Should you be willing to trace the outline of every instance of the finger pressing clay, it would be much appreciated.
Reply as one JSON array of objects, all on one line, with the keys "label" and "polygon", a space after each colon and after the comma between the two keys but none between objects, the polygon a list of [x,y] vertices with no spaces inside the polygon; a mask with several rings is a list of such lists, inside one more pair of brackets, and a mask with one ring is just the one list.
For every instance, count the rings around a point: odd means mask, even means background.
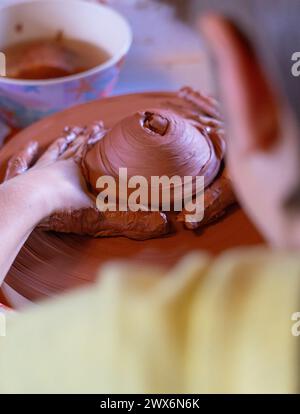
[{"label": "finger pressing clay", "polygon": [[38,152],[38,143],[35,141],[30,141],[24,148],[10,159],[8,163],[4,179],[6,181],[19,175],[27,171],[27,170],[35,160],[37,156]]},{"label": "finger pressing clay", "polygon": [[233,189],[231,181],[226,172],[227,171],[222,171],[219,177],[205,190],[204,197],[204,215],[203,219],[199,222],[193,222],[188,219],[191,213],[184,210],[177,216],[177,221],[184,222],[186,228],[191,230],[195,230],[203,227],[208,224],[212,223],[221,217],[226,213],[226,209],[230,206],[236,202],[236,198]]},{"label": "finger pressing clay", "polygon": [[[182,99],[168,102],[164,107],[151,108],[138,111],[122,119],[111,128],[107,130],[101,121],[87,128],[66,128],[64,134],[72,140],[59,153],[59,158],[79,157],[81,169],[91,194],[91,207],[82,210],[58,212],[39,225],[42,229],[60,232],[82,234],[98,237],[102,236],[123,236],[140,240],[162,236],[168,233],[173,224],[168,222],[174,220],[184,222],[187,229],[196,229],[209,223],[224,214],[228,206],[235,202],[231,182],[224,168],[225,142],[225,134],[217,103],[212,98],[208,98],[188,88],[183,88],[178,95]],[[113,177],[118,185],[120,168],[127,168],[127,178],[142,176],[151,184],[151,178],[165,176],[169,178],[177,176],[183,179],[188,176],[194,179],[199,176],[204,176],[204,218],[199,222],[189,222],[189,214],[184,210],[179,213],[170,211],[164,211],[161,205],[157,206],[159,211],[151,211],[151,197],[148,198],[148,205],[144,205],[144,211],[100,211],[96,208],[95,198],[101,190],[96,186],[99,178],[105,176]],[[31,157],[27,153],[30,149],[30,144],[24,154],[18,154],[15,158],[24,162],[11,161],[7,171],[7,176],[15,175],[16,171],[26,171]],[[160,197],[165,189],[162,185],[159,189]],[[195,184],[192,188],[192,201],[195,194]],[[174,193],[171,193],[171,202],[174,202]],[[56,148],[55,142],[52,146]]]},{"label": "finger pressing clay", "polygon": [[188,229],[195,229],[214,220],[222,215],[228,206],[234,203],[235,199],[229,177],[223,172],[222,168],[225,151],[225,136],[223,126],[215,100],[208,98],[188,88],[184,88],[178,94],[186,100],[187,105],[170,104],[170,109],[154,108],[136,112],[117,123],[86,155],[82,163],[83,173],[91,189],[95,195],[101,191],[97,187],[97,180],[104,175],[111,176],[118,180],[119,168],[127,168],[128,177],[139,176],[146,177],[148,184],[153,176],[181,177],[190,176],[203,176],[205,189],[204,200],[205,211],[203,221],[194,223],[188,223],[188,214],[184,211],[178,215],[177,221],[183,221]]}]

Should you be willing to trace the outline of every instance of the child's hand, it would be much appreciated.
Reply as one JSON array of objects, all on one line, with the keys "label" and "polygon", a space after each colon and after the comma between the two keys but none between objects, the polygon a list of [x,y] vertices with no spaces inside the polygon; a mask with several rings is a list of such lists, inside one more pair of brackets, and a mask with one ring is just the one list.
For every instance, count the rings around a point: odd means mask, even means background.
[{"label": "child's hand", "polygon": [[20,179],[22,174],[22,185],[28,186],[28,191],[32,191],[39,192],[44,199],[43,205],[48,207],[45,211],[45,217],[58,211],[75,210],[89,207],[95,205],[94,197],[88,191],[81,170],[80,165],[82,158],[88,149],[100,139],[101,139],[105,131],[101,123],[94,125],[90,131],[78,127],[72,128],[66,128],[61,138],[58,138],[38,159],[38,144],[36,141],[30,142],[27,146],[9,160],[5,177],[5,181],[12,179]]}]

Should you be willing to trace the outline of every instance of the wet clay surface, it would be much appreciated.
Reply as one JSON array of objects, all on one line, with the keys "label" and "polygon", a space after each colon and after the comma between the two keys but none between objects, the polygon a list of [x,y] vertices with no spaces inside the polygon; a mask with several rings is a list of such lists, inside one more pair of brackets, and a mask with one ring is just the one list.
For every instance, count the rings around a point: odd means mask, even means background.
[{"label": "wet clay surface", "polygon": [[[46,297],[55,295],[72,288],[94,281],[101,266],[109,261],[114,260],[126,259],[135,262],[162,265],[169,268],[189,252],[197,250],[204,250],[214,253],[218,253],[232,247],[258,244],[262,242],[261,237],[242,211],[236,207],[231,209],[224,218],[202,230],[192,231],[185,229],[182,223],[176,223],[172,233],[164,237],[142,241],[130,240],[122,237],[93,239],[89,237],[46,232],[39,229],[34,231],[18,256],[6,279],[8,285],[30,300],[39,300]],[[23,131],[8,142],[0,153],[0,178],[3,179],[8,159],[29,140],[35,139],[39,141],[40,145],[46,147],[57,137],[66,125],[84,125],[102,119],[107,127],[111,128],[120,120],[136,111],[149,108],[157,108],[168,109],[174,105],[182,105],[182,98],[172,93],[150,93],[110,98],[86,104],[55,115],[39,122]]]}]

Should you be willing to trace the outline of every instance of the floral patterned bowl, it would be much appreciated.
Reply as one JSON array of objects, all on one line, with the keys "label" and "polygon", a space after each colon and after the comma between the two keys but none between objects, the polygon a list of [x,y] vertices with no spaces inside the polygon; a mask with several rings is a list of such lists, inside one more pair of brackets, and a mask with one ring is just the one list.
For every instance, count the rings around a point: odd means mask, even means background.
[{"label": "floral patterned bowl", "polygon": [[46,80],[23,80],[0,77],[0,117],[11,126],[18,128],[22,128],[48,115],[75,105],[106,96],[111,92],[118,78],[122,64],[132,42],[131,30],[125,19],[115,11],[109,7],[80,0],[30,0],[0,8],[0,51],[8,45],[32,39],[55,37],[58,33],[62,33],[68,38],[82,40],[97,45],[108,52],[110,58],[102,64],[91,69],[72,76]]}]

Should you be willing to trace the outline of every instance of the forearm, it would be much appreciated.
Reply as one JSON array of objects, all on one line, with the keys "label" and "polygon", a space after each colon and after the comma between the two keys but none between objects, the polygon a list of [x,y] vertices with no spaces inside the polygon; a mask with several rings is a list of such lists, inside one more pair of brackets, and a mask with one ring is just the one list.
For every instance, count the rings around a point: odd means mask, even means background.
[{"label": "forearm", "polygon": [[1,285],[9,269],[20,250],[34,228],[50,211],[50,202],[47,198],[41,177],[31,174],[18,177],[8,181],[0,186],[0,227],[1,231],[0,244],[0,285]]}]

